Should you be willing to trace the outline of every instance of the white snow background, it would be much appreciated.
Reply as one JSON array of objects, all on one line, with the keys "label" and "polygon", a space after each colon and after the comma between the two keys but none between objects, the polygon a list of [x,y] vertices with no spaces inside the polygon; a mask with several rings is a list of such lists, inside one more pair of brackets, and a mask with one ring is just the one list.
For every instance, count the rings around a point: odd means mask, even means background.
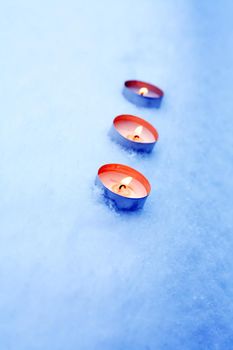
[{"label": "white snow background", "polygon": [[[233,5],[231,1],[139,0],[98,1],[82,0],[52,1],[10,0],[1,2],[0,19],[1,54],[0,135],[0,350],[233,350],[233,299],[232,176],[232,86],[233,74],[232,17]],[[142,212],[120,214],[107,206],[93,184],[99,166],[110,162],[128,164],[142,172],[150,180],[153,190]],[[151,156],[140,156],[122,149],[107,137],[114,116],[125,113],[136,114],[148,120],[159,130],[160,138],[155,150]],[[126,79],[141,79],[155,84],[165,90],[165,97],[160,109],[140,109],[126,101],[120,92]]]}]

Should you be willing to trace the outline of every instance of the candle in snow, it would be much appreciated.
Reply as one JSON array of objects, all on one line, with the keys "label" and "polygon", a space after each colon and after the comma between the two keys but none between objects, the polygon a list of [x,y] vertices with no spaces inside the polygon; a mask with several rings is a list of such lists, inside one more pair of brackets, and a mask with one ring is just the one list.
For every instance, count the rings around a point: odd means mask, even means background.
[{"label": "candle in snow", "polygon": [[147,179],[140,173],[134,169],[125,165],[119,164],[107,164],[99,168],[98,174],[96,180],[97,185],[104,189],[104,195],[108,198],[114,201],[118,209],[133,210],[138,209],[143,207],[144,203],[150,192],[151,188],[149,183]]},{"label": "candle in snow", "polygon": [[130,115],[121,115],[116,117],[113,121],[113,123],[109,133],[110,137],[115,141],[123,146],[123,147],[132,149],[136,151],[145,152],[151,152],[157,141],[159,136],[157,130],[149,123],[145,120],[136,116]]},{"label": "candle in snow", "polygon": [[156,86],[149,83],[144,82],[135,80],[129,80],[124,83],[123,94],[126,98],[126,99],[135,104],[139,106],[148,107],[160,107],[161,102],[164,95],[164,93],[161,89]]}]

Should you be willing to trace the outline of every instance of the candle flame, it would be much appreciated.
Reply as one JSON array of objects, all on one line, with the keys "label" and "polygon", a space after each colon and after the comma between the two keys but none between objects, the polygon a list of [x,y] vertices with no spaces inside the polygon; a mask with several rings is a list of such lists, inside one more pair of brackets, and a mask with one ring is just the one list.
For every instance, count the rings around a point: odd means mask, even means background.
[{"label": "candle flame", "polygon": [[126,177],[121,180],[121,184],[127,186],[130,184],[133,178],[129,176],[130,177]]},{"label": "candle flame", "polygon": [[143,96],[147,94],[148,94],[149,90],[145,87],[143,87],[139,89],[139,94]]},{"label": "candle flame", "polygon": [[139,126],[134,130],[134,134],[140,136],[142,132],[143,128],[143,126]]}]

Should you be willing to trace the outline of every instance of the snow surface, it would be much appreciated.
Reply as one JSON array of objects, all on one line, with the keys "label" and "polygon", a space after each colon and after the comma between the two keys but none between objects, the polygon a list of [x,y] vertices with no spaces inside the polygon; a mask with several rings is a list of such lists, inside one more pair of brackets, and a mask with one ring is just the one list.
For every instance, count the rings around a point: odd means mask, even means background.
[{"label": "snow surface", "polygon": [[[0,19],[1,59],[0,186],[0,350],[193,350],[233,350],[233,308],[232,167],[232,109],[233,105],[232,92],[232,19],[233,3],[229,0],[216,1],[154,0],[83,1],[78,0],[54,1],[9,0],[1,3]],[[105,205],[94,183],[98,166],[109,162],[120,162],[134,167],[149,177],[153,190],[142,212],[120,214]],[[123,150],[106,136],[113,118],[122,113],[136,114],[153,123],[160,133],[160,139],[152,156],[140,156]],[[122,83],[127,79],[140,79],[157,84],[165,91],[165,97],[160,110],[139,109],[125,100],[121,94]]]}]

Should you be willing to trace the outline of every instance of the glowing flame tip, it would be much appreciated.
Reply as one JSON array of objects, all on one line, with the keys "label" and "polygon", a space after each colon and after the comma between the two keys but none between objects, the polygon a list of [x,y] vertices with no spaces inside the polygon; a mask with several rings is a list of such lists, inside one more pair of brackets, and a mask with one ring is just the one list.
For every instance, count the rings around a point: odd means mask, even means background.
[{"label": "glowing flame tip", "polygon": [[132,180],[133,179],[130,175],[129,177],[126,177],[121,180],[121,184],[126,185],[124,186],[128,186]]},{"label": "glowing flame tip", "polygon": [[139,89],[139,93],[140,95],[144,95],[148,94],[149,90],[145,87],[143,87]]},{"label": "glowing flame tip", "polygon": [[136,136],[137,135],[140,136],[142,132],[143,128],[142,126],[138,126],[135,130],[134,132]]}]

